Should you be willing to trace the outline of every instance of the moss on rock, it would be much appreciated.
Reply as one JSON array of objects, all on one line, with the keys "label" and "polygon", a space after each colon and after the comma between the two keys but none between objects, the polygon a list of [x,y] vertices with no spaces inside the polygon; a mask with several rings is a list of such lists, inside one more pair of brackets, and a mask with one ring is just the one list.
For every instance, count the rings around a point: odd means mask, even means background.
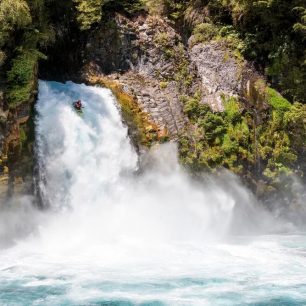
[{"label": "moss on rock", "polygon": [[131,138],[133,142],[136,146],[140,146],[149,147],[155,142],[163,142],[168,139],[168,134],[165,129],[161,130],[158,126],[149,119],[149,115],[142,110],[139,106],[137,102],[136,98],[124,91],[123,87],[118,81],[102,76],[89,76],[87,80],[90,84],[99,85],[110,89],[116,98],[119,104],[124,122],[127,124]]},{"label": "moss on rock", "polygon": [[[291,104],[276,91],[261,81],[254,86],[258,94],[253,94],[248,109],[234,97],[223,97],[224,112],[213,112],[209,106],[202,103],[199,95],[182,99],[185,105],[184,109],[190,120],[191,125],[184,135],[181,135],[179,142],[179,152],[182,163],[194,170],[199,171],[204,170],[215,171],[222,167],[224,167],[245,178],[253,187],[257,188],[257,182],[261,181],[271,187],[265,189],[275,191],[281,187],[281,177],[290,177],[293,173],[303,179],[306,172],[306,159],[302,152],[306,151],[306,105],[298,103]],[[266,104],[268,108],[260,108],[260,104]]]}]

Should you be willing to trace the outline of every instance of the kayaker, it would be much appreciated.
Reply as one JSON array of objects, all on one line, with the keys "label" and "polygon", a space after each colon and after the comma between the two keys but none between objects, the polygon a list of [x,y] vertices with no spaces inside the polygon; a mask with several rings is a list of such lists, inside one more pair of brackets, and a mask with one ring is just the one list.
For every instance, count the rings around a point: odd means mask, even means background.
[{"label": "kayaker", "polygon": [[74,103],[74,107],[78,110],[81,110],[83,106],[82,107],[82,103],[81,100],[79,100]]}]

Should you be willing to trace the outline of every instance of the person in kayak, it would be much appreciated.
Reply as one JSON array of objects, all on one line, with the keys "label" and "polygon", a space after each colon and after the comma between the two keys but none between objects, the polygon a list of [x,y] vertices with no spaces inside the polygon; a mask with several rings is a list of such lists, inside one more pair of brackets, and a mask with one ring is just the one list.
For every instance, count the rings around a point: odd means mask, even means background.
[{"label": "person in kayak", "polygon": [[77,110],[81,110],[83,108],[81,100],[77,100],[79,101],[74,102],[74,106]]}]

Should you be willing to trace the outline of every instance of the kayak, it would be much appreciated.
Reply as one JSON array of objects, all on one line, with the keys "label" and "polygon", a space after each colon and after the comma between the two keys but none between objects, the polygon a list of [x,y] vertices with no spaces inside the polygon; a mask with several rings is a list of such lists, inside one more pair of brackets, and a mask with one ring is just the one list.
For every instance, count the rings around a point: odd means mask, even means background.
[{"label": "kayak", "polygon": [[83,113],[83,112],[82,108],[84,107],[78,108],[76,106],[76,102],[73,102],[72,105],[75,111],[80,115],[84,114]]}]

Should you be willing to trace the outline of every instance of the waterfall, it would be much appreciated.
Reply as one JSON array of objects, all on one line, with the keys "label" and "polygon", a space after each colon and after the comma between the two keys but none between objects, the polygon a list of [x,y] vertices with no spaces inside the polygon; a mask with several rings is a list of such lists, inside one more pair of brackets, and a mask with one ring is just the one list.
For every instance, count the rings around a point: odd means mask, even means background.
[{"label": "waterfall", "polygon": [[[142,236],[146,238],[157,235],[159,239],[169,236],[179,239],[194,239],[199,236],[203,238],[213,233],[226,233],[232,221],[234,210],[237,210],[237,201],[251,212],[252,202],[251,196],[232,179],[231,189],[235,188],[237,192],[226,191],[222,182],[207,182],[204,186],[192,181],[179,165],[175,145],[171,144],[156,147],[144,157],[146,166],[141,175],[135,175],[138,165],[138,158],[127,136],[127,129],[123,124],[113,96],[108,89],[79,85],[69,82],[65,84],[41,81],[37,107],[38,114],[36,123],[38,164],[40,168],[40,189],[44,201],[55,211],[68,210],[72,217],[77,215],[75,223],[90,223],[97,218],[109,228],[116,226],[119,235]],[[71,103],[80,98],[85,108],[82,115],[77,114]],[[99,229],[103,235],[104,225]]]},{"label": "waterfall", "polygon": [[[54,207],[59,207],[83,205],[90,205],[110,193],[114,193],[122,172],[135,170],[137,163],[137,156],[130,144],[126,134],[126,129],[121,122],[120,114],[115,105],[114,99],[109,90],[70,83],[66,84],[40,82],[40,90],[37,107],[38,118],[37,123],[37,144],[38,158],[41,169],[41,176],[47,178],[40,187],[44,190],[44,198]],[[72,102],[80,98],[85,108],[82,116],[77,115],[72,106]]]}]

